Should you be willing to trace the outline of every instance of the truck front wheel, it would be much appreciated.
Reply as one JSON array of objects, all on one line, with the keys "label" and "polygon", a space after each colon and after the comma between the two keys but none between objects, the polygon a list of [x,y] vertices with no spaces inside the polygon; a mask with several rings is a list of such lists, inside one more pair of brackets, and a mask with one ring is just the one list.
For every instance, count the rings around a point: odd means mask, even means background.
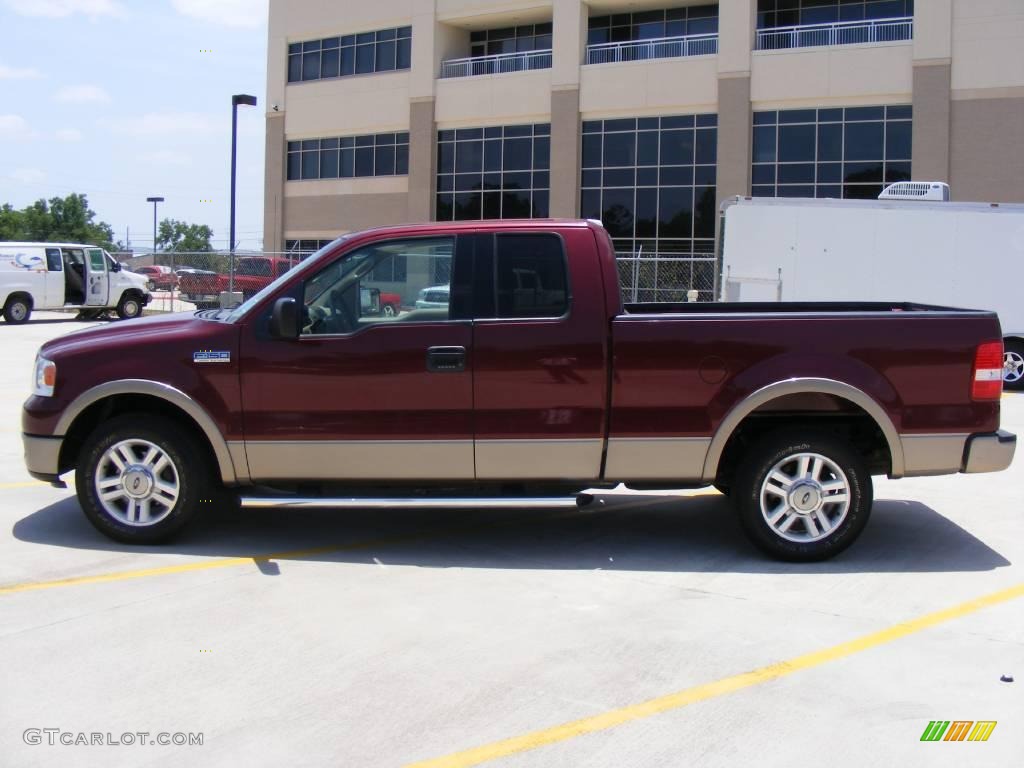
[{"label": "truck front wheel", "polygon": [[1004,388],[1011,391],[1019,391],[1024,389],[1024,342],[1016,340],[1010,340],[1005,343],[1004,350],[1004,371],[1003,378]]},{"label": "truck front wheel", "polygon": [[117,417],[99,427],[87,438],[80,454],[76,476],[77,495],[85,515],[96,528],[112,539],[126,543],[151,544],[169,539],[196,517],[201,505],[210,502],[216,490],[214,479],[204,465],[203,458],[207,453],[193,436],[170,421],[159,417],[143,418],[139,413]]},{"label": "truck front wheel", "polygon": [[768,435],[752,449],[737,470],[730,494],[745,532],[754,544],[769,555],[786,561],[807,562],[828,559],[847,548],[860,535],[869,518],[873,497],[872,481],[863,459],[846,441],[829,434],[816,432],[784,431]]},{"label": "truck front wheel", "polygon": [[133,293],[125,293],[122,297],[117,307],[117,314],[122,319],[132,319],[138,317],[142,312],[143,304],[137,295]]}]

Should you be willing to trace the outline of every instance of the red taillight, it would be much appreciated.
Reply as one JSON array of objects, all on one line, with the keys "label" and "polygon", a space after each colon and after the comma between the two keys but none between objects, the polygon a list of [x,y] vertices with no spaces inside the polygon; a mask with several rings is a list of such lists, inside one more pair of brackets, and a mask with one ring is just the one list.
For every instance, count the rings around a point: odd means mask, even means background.
[{"label": "red taillight", "polygon": [[1002,393],[1003,371],[1003,346],[1001,341],[981,343],[977,348],[973,370],[971,396],[973,400],[988,400],[999,399]]}]

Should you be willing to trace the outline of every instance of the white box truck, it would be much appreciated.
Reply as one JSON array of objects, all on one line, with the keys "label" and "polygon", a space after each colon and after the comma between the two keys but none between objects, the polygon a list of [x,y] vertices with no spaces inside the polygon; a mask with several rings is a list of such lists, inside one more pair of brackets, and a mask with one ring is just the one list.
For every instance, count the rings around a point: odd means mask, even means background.
[{"label": "white box truck", "polygon": [[1024,205],[887,199],[865,200],[736,197],[723,202],[719,247],[722,258],[722,299],[726,301],[899,301],[993,310],[999,314],[1004,336],[1004,385],[1009,389],[1024,389],[1024,303],[1020,292],[1024,286]]}]

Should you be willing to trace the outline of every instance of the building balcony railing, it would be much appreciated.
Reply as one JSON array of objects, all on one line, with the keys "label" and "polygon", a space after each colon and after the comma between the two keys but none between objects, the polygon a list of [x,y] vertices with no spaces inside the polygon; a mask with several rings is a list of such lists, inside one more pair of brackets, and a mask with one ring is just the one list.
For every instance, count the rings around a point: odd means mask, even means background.
[{"label": "building balcony railing", "polygon": [[452,78],[509,73],[552,68],[552,49],[540,50],[447,60],[442,63],[440,78]]},{"label": "building balcony railing", "polygon": [[875,43],[911,40],[913,36],[913,17],[903,17],[860,21],[769,28],[757,30],[756,50],[774,50],[818,46],[831,46],[862,43]]},{"label": "building balcony railing", "polygon": [[597,64],[716,54],[718,49],[718,34],[706,34],[644,40],[630,41],[589,45],[586,52],[586,64]]}]

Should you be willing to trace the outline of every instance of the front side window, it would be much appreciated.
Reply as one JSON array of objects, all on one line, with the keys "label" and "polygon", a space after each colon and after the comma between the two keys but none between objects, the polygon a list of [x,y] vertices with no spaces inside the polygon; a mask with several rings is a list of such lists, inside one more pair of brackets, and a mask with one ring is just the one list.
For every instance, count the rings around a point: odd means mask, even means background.
[{"label": "front side window", "polygon": [[90,271],[94,273],[102,273],[106,271],[106,261],[103,250],[98,249],[89,249],[89,259]]},{"label": "front side window", "polygon": [[364,247],[329,265],[307,280],[303,287],[303,336],[350,334],[379,323],[444,321],[449,319],[450,285],[435,283],[436,265],[440,261],[448,264],[448,275],[454,252],[454,238],[432,238],[381,242]]},{"label": "front side window", "polygon": [[550,234],[498,234],[495,258],[496,316],[500,318],[551,318],[563,316],[568,309],[569,299],[565,256],[560,238]]}]

